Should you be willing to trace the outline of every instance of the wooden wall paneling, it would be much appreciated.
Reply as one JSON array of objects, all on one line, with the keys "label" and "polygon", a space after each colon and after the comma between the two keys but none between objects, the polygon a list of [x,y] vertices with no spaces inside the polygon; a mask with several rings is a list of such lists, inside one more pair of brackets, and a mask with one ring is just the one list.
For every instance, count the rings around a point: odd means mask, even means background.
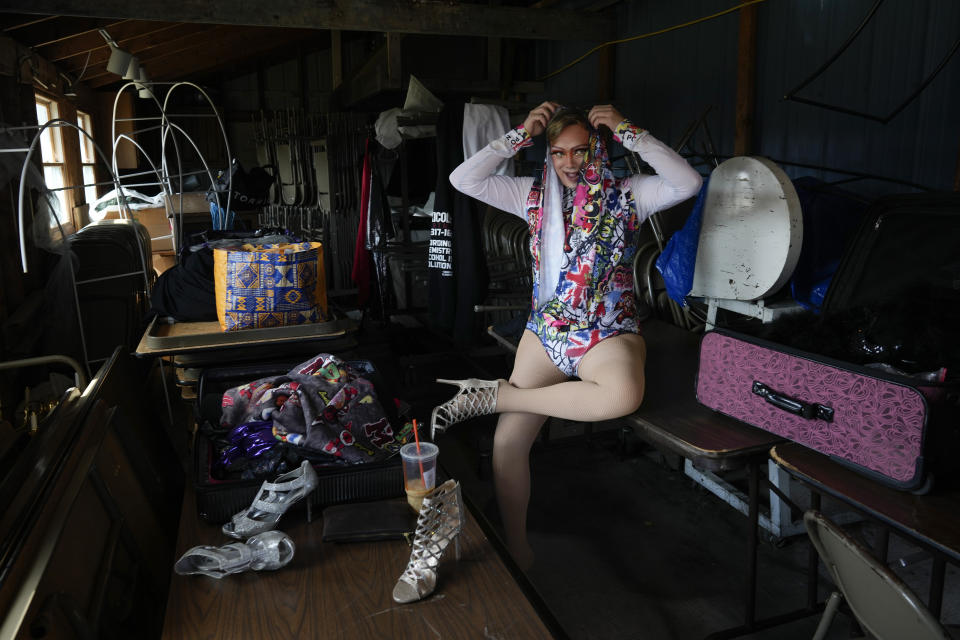
[{"label": "wooden wall paneling", "polygon": [[739,21],[736,115],[735,130],[734,155],[740,156],[752,154],[754,145],[754,129],[756,102],[756,64],[757,42],[757,5],[752,5],[739,10]]},{"label": "wooden wall paneling", "polygon": [[[100,91],[98,95],[98,108],[95,117],[95,130],[94,135],[109,160],[111,157],[113,141],[112,137],[114,101],[117,96],[115,91]],[[121,170],[137,169],[139,160],[137,149],[127,141],[123,141],[117,147],[117,167]],[[128,88],[121,93],[118,100],[116,118],[120,120],[135,117],[134,102],[135,92]],[[116,135],[123,133],[129,135],[136,141],[137,137],[134,132],[137,123],[128,121],[120,121],[116,123]]]},{"label": "wooden wall paneling", "polygon": [[[21,266],[21,256],[19,241],[17,198],[19,194],[19,170],[4,185],[0,185],[0,323],[7,319],[32,290],[39,288],[43,281],[39,261],[39,255],[30,240],[30,234],[26,232],[29,273],[23,274]],[[16,77],[11,75],[0,75],[0,116],[10,126],[37,125],[33,87],[29,84],[18,82]],[[19,138],[24,147],[28,147],[33,137],[33,129],[14,136],[15,140]],[[7,352],[6,345],[2,344],[3,337],[0,333],[0,355]],[[42,165],[39,153],[35,153],[34,162],[39,169]],[[26,203],[29,225],[30,202]],[[21,162],[25,156],[20,154],[14,154]]]},{"label": "wooden wall paneling", "polygon": [[500,83],[502,76],[502,61],[503,57],[502,50],[502,44],[503,40],[500,38],[487,38],[487,79],[496,83]]},{"label": "wooden wall paneling", "polygon": [[331,43],[331,60],[332,76],[331,89],[336,90],[343,82],[343,59],[341,31],[337,29],[330,31]]},{"label": "wooden wall paneling", "polygon": [[[501,78],[502,60],[502,38],[494,36],[487,38],[487,71],[486,78],[493,82],[499,82]],[[499,6],[502,0],[489,0],[488,4],[491,6]]]},{"label": "wooden wall paneling", "polygon": [[386,79],[388,87],[401,87],[403,82],[402,57],[402,34],[394,33],[386,33]]},{"label": "wooden wall paneling", "polygon": [[956,164],[954,181],[953,186],[953,191],[960,191],[960,145],[958,145],[957,161]]},{"label": "wooden wall paneling", "polygon": [[308,100],[309,84],[307,72],[307,64],[306,55],[302,47],[297,47],[297,91],[299,99],[299,108],[304,112],[308,112]]},{"label": "wooden wall paneling", "polygon": [[[509,39],[502,43],[503,56],[501,61],[502,75],[500,79],[500,97],[504,100],[519,99],[519,94],[524,93],[514,84],[515,72],[515,64],[517,48],[517,41],[513,39]],[[543,92],[543,83],[540,83],[540,92]]]},{"label": "wooden wall paneling", "polygon": [[596,102],[599,104],[604,104],[608,103],[612,100],[614,92],[614,79],[615,75],[614,70],[615,59],[612,46],[606,46],[598,51],[596,60],[597,70]]},{"label": "wooden wall paneling", "polygon": [[[64,156],[64,185],[78,187],[84,184],[79,136],[78,131],[72,127],[65,126],[60,128],[61,134],[62,148]],[[64,191],[68,214],[75,230],[81,229],[82,220],[78,220],[76,214],[77,207],[85,203],[85,196],[83,188],[73,188]],[[77,111],[75,106],[70,100],[60,99],[57,103],[60,118],[73,123],[77,123]]]}]

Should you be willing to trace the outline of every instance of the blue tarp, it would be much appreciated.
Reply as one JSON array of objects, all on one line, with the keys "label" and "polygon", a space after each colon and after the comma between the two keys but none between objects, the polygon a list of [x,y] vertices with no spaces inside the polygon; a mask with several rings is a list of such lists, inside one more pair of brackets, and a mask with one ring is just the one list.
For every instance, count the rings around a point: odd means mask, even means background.
[{"label": "blue tarp", "polygon": [[709,178],[705,178],[695,204],[683,227],[672,236],[655,263],[664,280],[668,296],[682,306],[686,306],[686,297],[692,287],[704,204]]}]

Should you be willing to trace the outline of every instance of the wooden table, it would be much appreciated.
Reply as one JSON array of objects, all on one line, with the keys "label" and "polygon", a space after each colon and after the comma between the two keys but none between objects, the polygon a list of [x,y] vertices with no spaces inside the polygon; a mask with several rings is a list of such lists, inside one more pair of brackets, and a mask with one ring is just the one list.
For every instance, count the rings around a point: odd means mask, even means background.
[{"label": "wooden table", "polygon": [[[960,487],[936,488],[929,495],[916,495],[886,487],[833,461],[829,457],[795,443],[782,443],[771,449],[771,458],[790,474],[811,487],[814,498],[813,508],[819,509],[820,494],[826,494],[841,501],[870,518],[880,522],[930,552],[933,557],[929,608],[936,617],[940,615],[946,561],[960,565]],[[885,541],[880,544],[885,553]]]},{"label": "wooden table", "polygon": [[[322,518],[307,524],[305,510],[299,509],[285,515],[280,528],[291,536],[297,548],[292,563],[278,571],[248,572],[217,579],[201,576],[172,576],[162,638],[172,640],[200,638],[256,638],[260,640],[302,638],[349,639],[480,638],[549,639],[563,634],[540,616],[468,509],[466,526],[461,534],[461,559],[456,562],[453,548],[449,548],[441,560],[438,585],[434,594],[423,601],[401,605],[392,601],[392,589],[407,563],[411,548],[403,541],[334,544],[321,542]],[[223,536],[218,527],[198,520],[192,489],[188,489],[184,501],[176,557],[196,544],[221,545],[233,541]]]},{"label": "wooden table", "polygon": [[663,322],[651,321],[644,324],[643,333],[647,343],[646,388],[643,403],[635,413],[626,418],[639,436],[653,444],[667,449],[693,461],[698,469],[720,471],[742,468],[752,461],[767,457],[770,447],[782,438],[711,410],[697,401],[695,391],[701,334],[696,334]]},{"label": "wooden table", "polygon": [[640,408],[625,419],[638,436],[657,447],[680,455],[690,460],[697,469],[708,471],[724,471],[746,468],[748,472],[748,488],[747,499],[748,531],[745,562],[746,586],[744,624],[738,627],[711,634],[710,638],[732,638],[809,615],[807,611],[793,613],[761,621],[756,620],[757,560],[759,513],[760,469],[767,461],[770,448],[783,440],[778,436],[720,414],[698,403],[695,392],[700,336],[663,322],[649,321],[643,325],[643,334],[647,343],[648,357],[645,369],[646,387],[644,399]]}]

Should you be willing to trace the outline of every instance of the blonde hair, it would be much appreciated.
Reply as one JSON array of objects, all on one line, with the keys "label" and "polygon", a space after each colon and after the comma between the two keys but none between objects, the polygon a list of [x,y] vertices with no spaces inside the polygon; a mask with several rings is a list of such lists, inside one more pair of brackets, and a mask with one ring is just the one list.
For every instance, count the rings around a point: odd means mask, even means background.
[{"label": "blonde hair", "polygon": [[589,132],[591,127],[589,121],[586,116],[582,111],[571,109],[562,109],[556,113],[547,125],[545,132],[547,141],[550,145],[567,127],[576,124],[582,125]]}]

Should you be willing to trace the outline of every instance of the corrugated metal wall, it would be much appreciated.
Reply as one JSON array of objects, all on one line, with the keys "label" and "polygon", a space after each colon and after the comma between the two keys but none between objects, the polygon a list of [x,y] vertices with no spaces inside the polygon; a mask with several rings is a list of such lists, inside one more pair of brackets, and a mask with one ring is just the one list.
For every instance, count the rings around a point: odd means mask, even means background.
[{"label": "corrugated metal wall", "polygon": [[[758,30],[755,153],[778,160],[791,176],[814,175],[831,182],[849,177],[790,164],[814,165],[880,176],[940,190],[953,189],[960,149],[960,55],[955,55],[923,93],[887,124],[784,99],[784,95],[812,73],[841,46],[874,5],[874,0],[772,0],[758,5]],[[733,154],[739,17],[735,13],[652,38],[616,45],[614,102],[624,113],[668,143],[676,142],[690,123],[712,104],[709,125],[719,152]],[[837,61],[797,95],[882,117],[893,111],[939,63],[960,36],[960,3],[949,0],[886,0],[861,34]],[[690,0],[680,3],[639,0],[619,4],[619,37],[629,37],[681,24],[734,6],[730,1]],[[596,94],[597,55],[547,81],[547,96],[576,104],[589,103]],[[544,43],[537,64],[541,75],[553,71],[590,49],[595,43]],[[906,185],[876,180],[858,180],[847,187],[871,195],[912,190]]]}]

